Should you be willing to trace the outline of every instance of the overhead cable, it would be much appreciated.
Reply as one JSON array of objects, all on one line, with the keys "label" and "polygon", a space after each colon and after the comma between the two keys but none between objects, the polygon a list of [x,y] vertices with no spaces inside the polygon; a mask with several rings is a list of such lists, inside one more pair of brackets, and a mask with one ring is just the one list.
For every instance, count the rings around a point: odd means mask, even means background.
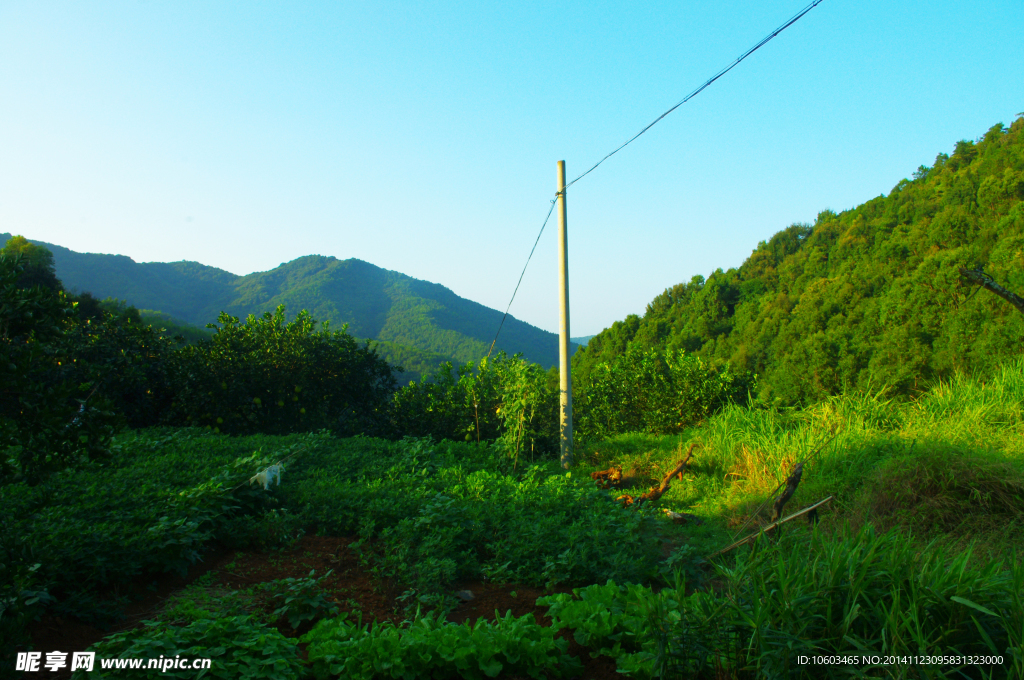
[{"label": "overhead cable", "polygon": [[783,31],[801,18],[824,0],[814,0],[788,20],[741,55],[737,59],[714,75],[658,117],[621,145],[606,155],[586,171],[565,185],[562,191],[556,193],[556,199],[551,200],[551,206],[521,274],[500,325],[488,353],[488,358],[495,345],[497,339],[533,254],[545,227],[552,213],[558,196],[571,186],[593,171],[609,158],[630,144],[671,113],[701,92]]},{"label": "overhead cable", "polygon": [[499,334],[508,315],[512,303],[525,274],[526,269],[534,253],[541,236],[548,222],[556,204],[556,200],[552,200],[548,213],[543,223],[537,238],[525,264],[514,291],[495,336],[488,351],[487,357],[489,357],[494,347]]},{"label": "overhead cable", "polygon": [[566,188],[571,186],[598,167],[606,160],[631,143],[664,118],[705,89],[718,79],[724,75],[757,50],[801,18],[823,0],[815,0],[744,53],[729,65],[721,70],[657,118],[620,146],[609,153],[587,170],[567,184]]}]

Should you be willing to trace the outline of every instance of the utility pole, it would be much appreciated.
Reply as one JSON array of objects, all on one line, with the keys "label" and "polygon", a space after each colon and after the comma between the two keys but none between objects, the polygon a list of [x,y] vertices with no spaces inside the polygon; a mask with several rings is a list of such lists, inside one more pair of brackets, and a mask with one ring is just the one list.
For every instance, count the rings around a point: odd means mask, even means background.
[{"label": "utility pole", "polygon": [[573,462],[573,424],[571,371],[570,358],[570,330],[567,241],[566,180],[564,160],[557,162],[557,204],[559,223],[558,241],[559,283],[559,348],[560,370],[560,434],[561,464],[564,469],[569,469]]}]

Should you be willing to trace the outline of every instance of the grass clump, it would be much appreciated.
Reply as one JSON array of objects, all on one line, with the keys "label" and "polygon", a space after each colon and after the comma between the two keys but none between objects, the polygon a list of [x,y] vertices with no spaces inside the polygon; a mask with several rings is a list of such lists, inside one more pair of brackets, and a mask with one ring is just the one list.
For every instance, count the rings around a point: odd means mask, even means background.
[{"label": "grass clump", "polygon": [[[659,592],[641,586],[596,585],[574,591],[576,597],[561,595],[545,599],[556,626],[572,628],[576,638],[617,659],[620,672],[641,678],[786,678],[891,677],[968,678],[1021,677],[1024,670],[1024,567],[1015,559],[971,568],[969,551],[956,555],[937,546],[920,553],[893,531],[881,534],[869,525],[857,531],[789,536],[775,545],[762,542],[751,552],[742,554],[733,566],[716,565],[719,588],[686,596],[682,585]],[[898,656],[974,655],[991,659],[988,663],[864,663],[863,655]],[[828,666],[800,663],[800,656],[857,655],[857,664]]]}]

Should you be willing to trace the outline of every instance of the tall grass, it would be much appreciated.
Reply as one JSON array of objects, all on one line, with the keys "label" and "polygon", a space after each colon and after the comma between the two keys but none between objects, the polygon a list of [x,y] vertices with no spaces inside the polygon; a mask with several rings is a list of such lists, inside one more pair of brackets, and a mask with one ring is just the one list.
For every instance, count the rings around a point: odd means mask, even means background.
[{"label": "tall grass", "polygon": [[[687,595],[684,583],[657,592],[643,586],[596,585],[537,601],[547,605],[555,626],[572,628],[576,640],[616,659],[619,672],[638,678],[789,678],[796,679],[870,677],[919,678],[1024,678],[1024,606],[1024,567],[1016,558],[971,568],[969,552],[955,554],[936,545],[919,553],[896,532],[879,533],[868,525],[858,530],[845,529],[833,535],[818,531],[802,536],[793,534],[774,544],[763,540],[731,567],[717,566],[718,588]],[[984,657],[970,661],[922,659],[913,657],[966,656]],[[812,663],[815,657],[832,658],[833,663]],[[835,664],[835,656],[843,656],[851,663]]]},{"label": "tall grass", "polygon": [[[733,568],[719,568],[727,587],[720,593],[702,593],[686,606],[685,615],[662,632],[666,639],[647,648],[664,650],[653,667],[687,669],[683,677],[776,677],[795,678],[850,677],[987,678],[1024,677],[1021,594],[1024,583],[1024,567],[1015,559],[969,568],[970,552],[954,555],[938,546],[919,553],[896,533],[877,534],[871,526],[830,537],[817,533],[761,548],[740,560]],[[900,657],[972,655],[1001,658],[1001,663],[864,663],[863,656]],[[812,665],[800,659],[817,655],[856,655],[858,662],[845,667]],[[713,650],[712,654],[694,655],[699,649]]]},{"label": "tall grass", "polygon": [[[683,444],[696,439],[704,445],[695,455],[686,480],[673,486],[663,500],[671,509],[693,511],[725,526],[740,524],[786,479],[797,462],[805,461],[802,483],[788,507],[795,509],[833,494],[840,521],[850,520],[856,527],[871,521],[884,529],[897,526],[928,540],[938,537],[966,544],[969,538],[995,539],[982,553],[1011,545],[1024,546],[1019,530],[1024,526],[1024,361],[1010,362],[989,380],[959,376],[938,384],[913,402],[890,400],[884,392],[847,394],[833,397],[803,410],[730,406],[681,436],[622,435],[599,445],[594,464],[618,463],[655,472],[669,469]],[[642,475],[635,475],[637,487],[650,480]]]},{"label": "tall grass", "polygon": [[910,408],[911,426],[915,433],[984,449],[999,449],[1007,455],[1019,459],[1024,457],[1024,358],[1001,367],[994,377],[986,381],[959,375],[934,387]]}]

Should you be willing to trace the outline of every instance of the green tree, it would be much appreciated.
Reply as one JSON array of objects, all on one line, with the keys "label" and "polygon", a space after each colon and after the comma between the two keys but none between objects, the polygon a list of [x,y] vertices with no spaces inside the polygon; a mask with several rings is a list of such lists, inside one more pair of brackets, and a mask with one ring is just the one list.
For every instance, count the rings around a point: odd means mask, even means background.
[{"label": "green tree", "polygon": [[175,341],[162,336],[150,326],[140,322],[137,310],[122,303],[103,301],[98,317],[78,319],[67,327],[65,333],[74,380],[95,386],[97,395],[132,428],[150,427],[161,423],[173,400],[172,370],[175,363]]},{"label": "green tree", "polygon": [[76,366],[76,348],[67,333],[74,317],[74,306],[58,284],[56,288],[39,285],[27,288],[22,286],[22,252],[0,252],[0,476],[5,483],[22,479],[34,484],[50,473],[89,460],[106,456],[116,420],[106,401],[96,394],[99,385],[81,379],[80,367]]},{"label": "green tree", "polygon": [[[715,366],[731,364],[739,375],[758,374],[759,398],[786,405],[808,403],[850,388],[911,396],[938,379],[946,379],[958,372],[985,374],[1020,355],[1024,318],[991,296],[981,296],[959,276],[959,270],[981,268],[1012,290],[1024,290],[1024,120],[1021,116],[1009,128],[995,124],[979,140],[958,142],[952,155],[938,154],[931,167],[920,166],[911,179],[899,180],[890,193],[843,212],[821,211],[813,225],[792,225],[759,244],[740,267],[674,286],[655,298],[642,317],[631,316],[599,334],[573,358],[574,373],[585,385],[610,379],[599,375],[628,353],[631,342],[652,351],[683,350]],[[644,374],[654,381],[657,371]]]},{"label": "green tree", "polygon": [[17,286],[24,289],[40,286],[52,291],[61,291],[63,287],[56,275],[53,255],[47,248],[30,243],[25,237],[17,235],[9,239],[0,253],[12,261],[18,256],[21,268],[17,278]]},{"label": "green tree", "polygon": [[283,304],[272,314],[267,312],[260,318],[250,315],[244,324],[236,317],[221,313],[213,338],[183,347],[177,351],[172,373],[174,400],[166,419],[173,424],[203,426],[233,434],[254,433],[280,434],[328,428],[341,435],[368,434],[391,434],[389,403],[395,388],[393,369],[366,343],[360,346],[345,330],[331,331],[326,323],[317,331],[317,322],[304,310],[292,322],[286,322]]}]

